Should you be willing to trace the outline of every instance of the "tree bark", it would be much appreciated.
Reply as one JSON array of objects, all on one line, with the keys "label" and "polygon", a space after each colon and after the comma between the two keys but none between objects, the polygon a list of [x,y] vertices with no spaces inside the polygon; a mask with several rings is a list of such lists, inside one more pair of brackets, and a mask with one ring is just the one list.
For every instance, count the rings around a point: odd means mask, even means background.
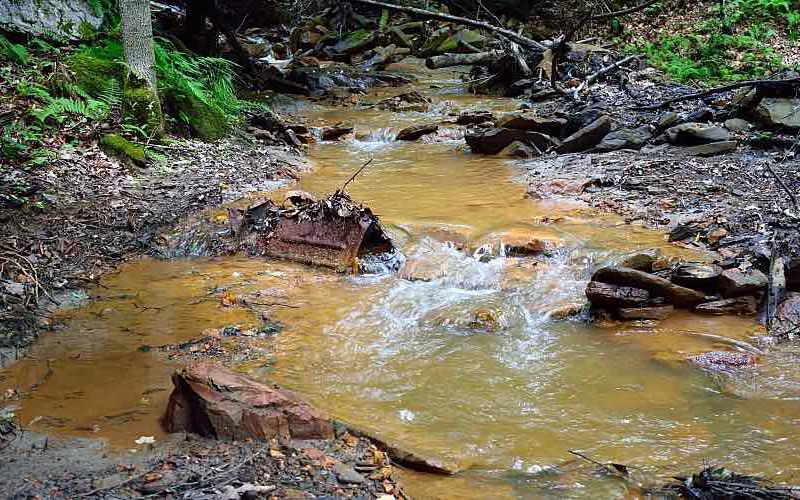
[{"label": "tree bark", "polygon": [[125,59],[132,74],[137,78],[145,82],[155,93],[156,85],[155,58],[154,54],[152,24],[150,12],[149,0],[119,0],[119,5],[122,24],[122,36]]}]

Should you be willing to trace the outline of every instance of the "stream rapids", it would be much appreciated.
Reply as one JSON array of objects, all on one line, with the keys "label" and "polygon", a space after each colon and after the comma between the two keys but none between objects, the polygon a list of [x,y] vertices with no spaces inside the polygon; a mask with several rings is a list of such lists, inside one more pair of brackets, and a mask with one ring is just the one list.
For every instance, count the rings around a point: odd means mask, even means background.
[{"label": "stream rapids", "polygon": [[[167,355],[141,348],[196,339],[204,329],[259,325],[263,315],[284,325],[282,332],[264,338],[233,367],[298,392],[333,416],[385,436],[413,450],[463,465],[467,472],[447,478],[407,473],[402,484],[414,498],[624,496],[625,485],[602,476],[567,452],[574,449],[602,461],[628,464],[644,477],[666,477],[714,463],[789,481],[800,473],[797,457],[800,385],[797,354],[781,347],[770,351],[760,365],[725,375],[705,372],[685,362],[686,356],[719,348],[710,340],[690,333],[709,333],[747,340],[759,327],[749,318],[699,316],[679,311],[662,322],[590,323],[581,318],[559,319],[551,311],[583,300],[583,290],[592,270],[638,248],[660,247],[666,254],[703,258],[667,244],[661,234],[572,203],[529,199],[522,179],[524,163],[468,154],[457,130],[444,129],[431,139],[405,143],[392,140],[398,129],[464,109],[513,110],[514,100],[463,95],[451,73],[424,73],[414,87],[434,100],[433,111],[400,113],[363,108],[327,108],[310,104],[301,108],[312,126],[350,122],[356,127],[354,139],[312,145],[308,153],[315,168],[291,188],[323,195],[334,190],[371,157],[375,161],[348,187],[350,194],[375,212],[406,258],[405,274],[370,267],[371,273],[351,277],[290,263],[236,257],[133,261],[104,279],[105,288],[91,290],[96,300],[59,314],[67,328],[43,336],[26,357],[3,373],[8,387],[35,388],[16,410],[22,423],[35,430],[106,439],[112,448],[131,449],[139,436],[164,437],[158,423],[170,391],[170,375],[177,365]],[[525,231],[563,240],[565,245],[548,257],[479,257],[479,248],[498,248],[501,236],[508,231]],[[260,297],[273,304],[256,313],[243,307],[226,307],[208,297],[215,290]],[[221,211],[211,211],[186,225],[224,223]],[[406,90],[382,89],[366,97],[369,101]],[[280,191],[263,195],[280,198]]]}]

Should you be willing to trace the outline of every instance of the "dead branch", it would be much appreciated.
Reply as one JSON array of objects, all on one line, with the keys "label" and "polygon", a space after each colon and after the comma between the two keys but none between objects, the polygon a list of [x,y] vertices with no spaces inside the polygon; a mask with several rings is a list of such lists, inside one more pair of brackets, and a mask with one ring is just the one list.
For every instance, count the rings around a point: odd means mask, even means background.
[{"label": "dead branch", "polygon": [[800,85],[800,78],[790,78],[792,79],[774,80],[767,79],[744,81],[722,86],[702,91],[675,97],[664,101],[659,104],[643,106],[637,106],[631,109],[646,111],[649,110],[657,110],[678,102],[689,100],[698,99],[741,88],[749,87],[762,88],[772,88],[784,86],[796,86]]},{"label": "dead branch", "polygon": [[384,8],[390,10],[406,13],[419,18],[428,19],[432,19],[456,23],[471,27],[488,31],[508,39],[530,49],[542,51],[547,48],[541,43],[537,41],[516,33],[510,30],[484,22],[448,14],[436,13],[421,9],[391,4],[373,0],[352,0],[353,3]]},{"label": "dead branch", "polygon": [[448,53],[427,58],[425,62],[426,67],[430,69],[436,69],[453,66],[462,65],[473,65],[477,64],[488,63],[497,59],[503,55],[503,52],[494,50],[496,51],[481,52],[472,54],[464,54]]},{"label": "dead branch", "polygon": [[342,186],[336,193],[344,193],[346,187],[368,166],[374,161],[374,157],[372,157],[359,168]]},{"label": "dead branch", "polygon": [[588,77],[588,78],[577,87],[575,91],[577,93],[588,87],[599,78],[627,63],[641,56],[638,55],[631,55],[602,68]]},{"label": "dead branch", "polygon": [[765,165],[767,169],[771,174],[780,186],[788,195],[796,211],[800,211],[800,208],[798,204],[798,201],[795,195],[769,164],[768,161]]}]

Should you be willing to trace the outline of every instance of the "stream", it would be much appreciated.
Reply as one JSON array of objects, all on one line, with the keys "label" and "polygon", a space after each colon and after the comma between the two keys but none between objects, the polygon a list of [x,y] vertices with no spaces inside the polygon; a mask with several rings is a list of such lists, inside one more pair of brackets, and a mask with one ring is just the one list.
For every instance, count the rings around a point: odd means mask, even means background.
[{"label": "stream", "polygon": [[[0,386],[32,390],[16,411],[22,423],[34,430],[105,439],[113,449],[130,450],[139,436],[165,437],[158,423],[171,389],[170,376],[176,365],[162,353],[139,349],[194,339],[208,328],[257,325],[262,319],[245,307],[223,307],[218,300],[206,300],[211,289],[259,296],[294,307],[270,306],[264,311],[286,329],[262,340],[235,368],[296,391],[335,417],[370,430],[419,453],[462,465],[466,471],[452,478],[404,472],[402,485],[413,498],[489,497],[493,498],[625,496],[625,484],[603,475],[568,453],[572,448],[598,460],[626,464],[644,477],[664,477],[701,468],[706,460],[780,480],[798,477],[800,372],[797,353],[776,346],[756,366],[728,374],[711,374],[684,362],[688,355],[722,348],[691,333],[710,333],[748,341],[760,327],[750,318],[701,316],[678,311],[662,322],[590,323],[580,318],[558,319],[550,311],[583,300],[583,290],[592,270],[636,249],[658,247],[669,255],[703,258],[701,254],[666,244],[663,233],[621,223],[619,219],[573,203],[528,199],[522,165],[499,157],[473,156],[466,151],[457,128],[440,130],[438,139],[404,143],[392,140],[398,129],[464,109],[514,110],[516,100],[465,95],[452,73],[420,71],[416,89],[434,99],[430,113],[395,113],[355,107],[327,108],[308,103],[300,108],[312,126],[349,122],[356,126],[354,139],[309,146],[313,170],[289,188],[323,195],[334,190],[371,157],[375,161],[347,188],[352,196],[376,212],[411,266],[428,274],[428,281],[403,279],[402,273],[343,275],[291,263],[238,257],[132,261],[103,279],[105,287],[89,291],[96,300],[57,314],[67,327],[42,336],[26,358],[1,373]],[[474,258],[473,251],[485,244],[497,248],[501,236],[511,230],[564,240],[564,246],[549,257]],[[377,89],[364,100],[403,93],[405,89]],[[224,217],[214,209],[197,219],[204,224]],[[262,195],[281,198],[281,191]]]}]

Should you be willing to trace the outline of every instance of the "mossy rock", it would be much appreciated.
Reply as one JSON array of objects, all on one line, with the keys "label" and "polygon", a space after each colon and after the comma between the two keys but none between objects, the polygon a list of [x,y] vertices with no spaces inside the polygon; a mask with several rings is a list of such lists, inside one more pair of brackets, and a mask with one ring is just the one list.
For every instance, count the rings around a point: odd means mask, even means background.
[{"label": "mossy rock", "polygon": [[108,86],[108,80],[115,79],[121,84],[124,79],[125,68],[119,61],[99,58],[83,53],[77,53],[69,57],[66,61],[69,68],[75,75],[78,85],[89,94],[95,96],[100,95]]},{"label": "mossy rock", "polygon": [[221,111],[196,98],[184,95],[171,95],[170,98],[171,103],[177,115],[183,119],[191,128],[195,136],[205,141],[212,141],[220,139],[227,135],[230,129],[230,125],[225,114]]},{"label": "mossy rock", "polygon": [[126,86],[123,92],[123,111],[126,117],[131,117],[149,134],[160,136],[163,131],[163,118],[160,100],[156,92],[146,85],[136,85],[129,82]]},{"label": "mossy rock", "polygon": [[117,134],[106,134],[101,139],[101,146],[107,153],[129,159],[136,163],[143,164],[146,160],[146,152],[144,147],[134,143]]}]

